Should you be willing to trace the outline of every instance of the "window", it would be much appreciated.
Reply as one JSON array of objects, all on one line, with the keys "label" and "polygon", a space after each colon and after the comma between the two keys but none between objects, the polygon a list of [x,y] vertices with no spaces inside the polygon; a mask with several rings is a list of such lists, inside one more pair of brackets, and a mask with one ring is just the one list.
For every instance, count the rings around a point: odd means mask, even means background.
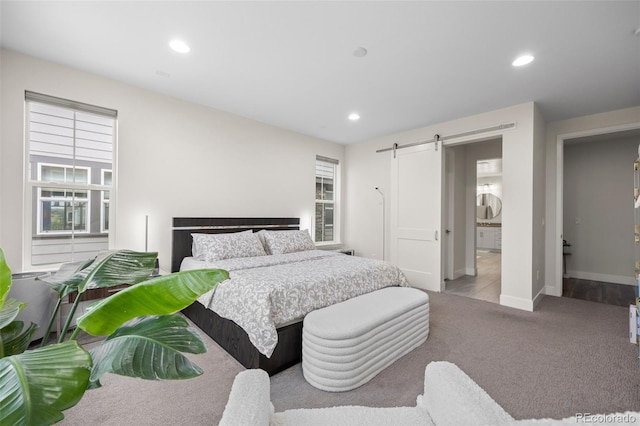
[{"label": "window", "polygon": [[[50,233],[69,234],[73,232],[88,232],[87,224],[89,216],[89,191],[75,191],[62,188],[46,188],[38,187],[37,224],[37,234],[41,235]],[[89,168],[76,168],[38,163],[38,181],[51,182],[63,184],[78,182],[88,184]]]},{"label": "window", "polygon": [[[101,191],[101,232],[108,232],[109,228],[109,215],[110,191]],[[102,186],[112,186],[112,170],[102,170]]]},{"label": "window", "polygon": [[315,215],[315,241],[327,243],[332,242],[338,242],[337,227],[337,216],[336,212],[337,208],[337,193],[338,161],[333,159],[317,156],[316,161]]},{"label": "window", "polygon": [[116,121],[116,111],[30,92],[26,92],[26,149],[27,153],[26,186],[31,196],[26,197],[25,217],[27,221],[25,240],[27,258],[24,263],[33,267],[46,265],[50,267],[65,262],[90,258],[109,247],[109,205],[113,190],[113,170]]}]

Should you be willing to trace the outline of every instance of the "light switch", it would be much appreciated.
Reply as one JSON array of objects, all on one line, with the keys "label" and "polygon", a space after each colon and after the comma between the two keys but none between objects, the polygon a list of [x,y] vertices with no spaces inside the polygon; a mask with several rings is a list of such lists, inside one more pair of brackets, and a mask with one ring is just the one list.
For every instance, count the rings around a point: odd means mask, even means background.
[{"label": "light switch", "polygon": [[581,218],[579,217],[575,217],[575,224],[578,225],[581,223]]}]

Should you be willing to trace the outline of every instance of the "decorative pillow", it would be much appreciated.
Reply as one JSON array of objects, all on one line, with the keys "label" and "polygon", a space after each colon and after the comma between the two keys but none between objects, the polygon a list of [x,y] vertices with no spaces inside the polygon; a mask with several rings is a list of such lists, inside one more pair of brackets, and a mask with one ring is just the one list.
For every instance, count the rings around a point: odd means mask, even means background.
[{"label": "decorative pillow", "polygon": [[250,230],[241,232],[222,234],[192,234],[193,239],[192,254],[195,259],[209,262],[233,258],[260,256],[267,255],[262,244],[256,235]]},{"label": "decorative pillow", "polygon": [[265,231],[264,235],[265,247],[270,254],[282,254],[316,249],[315,244],[312,240],[307,230],[297,230],[293,231]]},{"label": "decorative pillow", "polygon": [[204,260],[206,252],[209,251],[210,244],[212,244],[210,240],[216,240],[214,239],[224,238],[225,235],[231,238],[240,234],[245,234],[252,233],[251,229],[250,230],[232,233],[204,234],[192,233],[192,255],[195,259],[200,260]]},{"label": "decorative pillow", "polygon": [[271,254],[267,246],[264,235],[267,231],[263,229],[255,233],[258,237],[267,255]]}]

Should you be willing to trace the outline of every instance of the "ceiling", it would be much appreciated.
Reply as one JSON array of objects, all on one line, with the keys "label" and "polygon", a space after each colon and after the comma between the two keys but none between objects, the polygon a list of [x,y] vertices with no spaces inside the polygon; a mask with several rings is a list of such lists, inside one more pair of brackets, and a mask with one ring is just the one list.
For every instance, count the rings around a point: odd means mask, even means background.
[{"label": "ceiling", "polygon": [[[634,32],[640,27],[640,1],[388,1],[255,1],[163,1],[65,1],[1,1],[1,45],[5,48],[53,61],[165,94],[334,142],[351,143],[535,100],[547,122],[640,105],[640,36]],[[168,42],[178,36],[191,46],[190,54],[179,54],[169,49]],[[534,63],[515,69],[510,63],[523,52],[535,55]],[[369,52],[360,58],[353,53],[360,46]],[[356,111],[362,118],[352,122],[346,117]]]}]

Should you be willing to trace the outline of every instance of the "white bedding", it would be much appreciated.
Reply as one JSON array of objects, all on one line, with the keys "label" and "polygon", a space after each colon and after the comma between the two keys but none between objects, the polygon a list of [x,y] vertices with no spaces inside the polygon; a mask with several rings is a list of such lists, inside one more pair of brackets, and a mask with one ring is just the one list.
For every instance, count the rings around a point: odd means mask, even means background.
[{"label": "white bedding", "polygon": [[332,251],[311,250],[301,252],[245,258],[230,259],[211,262],[198,261],[189,257],[183,260],[180,270],[211,268],[226,269],[230,274],[230,279],[221,283],[213,290],[201,296],[198,301],[222,317],[232,320],[246,331],[252,344],[263,354],[270,358],[277,343],[276,327],[303,317],[311,311],[389,286],[409,286],[406,278],[397,267],[382,261],[346,255]]}]

